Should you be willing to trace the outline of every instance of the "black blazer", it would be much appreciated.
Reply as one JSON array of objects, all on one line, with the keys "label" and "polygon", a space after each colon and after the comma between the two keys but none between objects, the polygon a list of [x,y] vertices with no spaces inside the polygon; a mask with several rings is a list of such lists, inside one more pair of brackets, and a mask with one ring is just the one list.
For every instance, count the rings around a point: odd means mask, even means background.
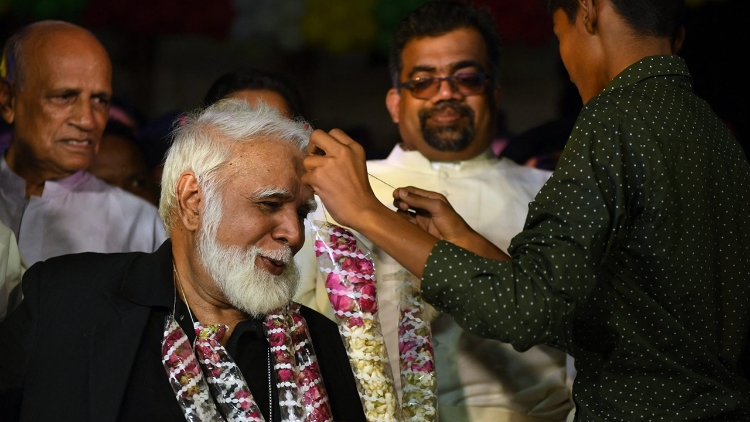
[{"label": "black blazer", "polygon": [[[153,254],[140,253],[100,254],[88,253],[58,257],[33,265],[23,278],[24,301],[0,326],[0,420],[115,422],[144,327],[150,313],[151,295],[153,283],[172,283],[172,264],[171,243],[169,239]],[[344,410],[348,421],[365,420],[345,351],[334,322],[307,308],[303,308],[332,405]]]}]

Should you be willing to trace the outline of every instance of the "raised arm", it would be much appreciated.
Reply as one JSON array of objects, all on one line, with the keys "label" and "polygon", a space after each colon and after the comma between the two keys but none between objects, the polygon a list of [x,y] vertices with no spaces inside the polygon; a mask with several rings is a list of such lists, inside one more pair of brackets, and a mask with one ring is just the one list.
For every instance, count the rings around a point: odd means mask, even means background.
[{"label": "raised arm", "polygon": [[302,178],[303,183],[310,185],[323,202],[327,210],[336,221],[357,231],[395,258],[407,269],[420,278],[423,268],[431,251],[438,239],[400,216],[378,201],[369,184],[365,162],[365,154],[363,148],[340,130],[335,129],[327,133],[321,130],[313,131],[308,149],[310,155],[304,160],[304,165],[308,172]]}]

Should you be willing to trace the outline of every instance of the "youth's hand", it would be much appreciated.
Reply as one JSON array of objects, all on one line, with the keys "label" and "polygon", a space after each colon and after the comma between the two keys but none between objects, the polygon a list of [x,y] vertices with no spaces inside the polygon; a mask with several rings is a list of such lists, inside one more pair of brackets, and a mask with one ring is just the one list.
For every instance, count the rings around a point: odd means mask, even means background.
[{"label": "youth's hand", "polygon": [[339,129],[334,129],[327,133],[318,129],[313,132],[309,141],[308,150],[309,155],[305,158],[303,163],[307,173],[302,176],[302,183],[310,186],[321,199],[326,209],[338,223],[358,230],[357,223],[366,217],[368,212],[382,208],[388,209],[378,201],[371,189],[366,168],[364,148]]},{"label": "youth's hand", "polygon": [[393,193],[394,201],[398,214],[439,239],[442,239],[487,258],[502,260],[509,260],[508,256],[493,244],[471,228],[465,221],[453,208],[443,195],[414,187],[397,188]]},{"label": "youth's hand", "polygon": [[413,187],[398,188],[393,192],[394,200],[394,205],[397,209],[398,214],[415,224],[435,237],[457,244],[463,238],[467,237],[468,233],[473,231],[463,219],[452,207],[446,198],[438,193]]}]

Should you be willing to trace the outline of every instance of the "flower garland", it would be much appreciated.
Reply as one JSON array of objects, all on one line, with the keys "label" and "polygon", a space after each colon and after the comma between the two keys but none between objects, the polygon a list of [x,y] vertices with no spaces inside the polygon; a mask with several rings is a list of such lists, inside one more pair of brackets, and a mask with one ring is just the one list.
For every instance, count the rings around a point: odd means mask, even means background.
[{"label": "flower garland", "polygon": [[275,362],[274,366],[277,374],[277,387],[279,391],[279,396],[285,398],[280,403],[282,415],[282,420],[299,420],[303,415],[306,422],[333,422],[332,414],[325,387],[322,379],[306,322],[300,313],[299,304],[292,302],[284,309],[277,310],[268,314],[264,323],[264,330],[268,339]]},{"label": "flower garland", "polygon": [[222,412],[230,421],[239,420],[249,422],[262,422],[263,418],[256,404],[240,370],[229,356],[220,342],[228,329],[227,325],[208,325],[204,327],[196,320],[193,326],[196,334],[195,349],[201,365],[206,375],[208,385]]},{"label": "flower garland", "polygon": [[348,231],[338,226],[322,222],[313,222],[316,255],[319,261],[319,269],[326,278],[326,290],[335,315],[338,320],[339,331],[342,337],[357,384],[359,395],[369,422],[397,422],[400,418],[400,409],[394,387],[393,378],[379,321],[376,315],[378,308],[375,283],[375,270],[373,262],[369,257],[369,251]]},{"label": "flower garland", "polygon": [[173,390],[186,418],[190,422],[196,422],[218,420],[222,419],[213,403],[207,384],[187,336],[176,321],[169,315],[165,322],[164,337],[162,341],[162,362]]},{"label": "flower garland", "polygon": [[[179,404],[189,422],[225,420],[217,409],[213,399],[230,421],[263,422],[264,420],[241,372],[220,342],[227,329],[225,325],[210,325],[203,327],[198,320],[194,322],[196,337],[194,352],[184,332],[170,313],[165,322],[164,337],[162,341],[162,361]],[[309,334],[306,322],[299,312],[299,305],[292,303],[286,307],[269,313],[264,322],[264,331],[269,342],[274,366],[282,421],[297,422],[332,422],[332,414]]]},{"label": "flower garland", "polygon": [[297,373],[298,387],[302,396],[308,422],[333,422],[332,414],[325,387],[319,371],[318,362],[313,349],[308,327],[299,312],[299,304],[292,302],[289,306],[291,321],[291,336],[295,354]]},{"label": "flower garland", "polygon": [[430,324],[428,319],[424,317],[425,305],[421,298],[421,293],[411,279],[413,275],[405,270],[397,273],[397,278],[401,280],[399,310],[400,317],[399,330],[399,350],[400,370],[402,382],[402,406],[403,422],[437,421],[437,386]]},{"label": "flower garland", "polygon": [[281,420],[293,422],[302,421],[304,414],[304,408],[299,397],[296,373],[296,363],[294,358],[292,341],[285,313],[281,311],[275,311],[267,314],[264,324],[264,330],[269,342],[271,354],[274,360],[274,369],[277,376],[276,380],[281,416]]}]

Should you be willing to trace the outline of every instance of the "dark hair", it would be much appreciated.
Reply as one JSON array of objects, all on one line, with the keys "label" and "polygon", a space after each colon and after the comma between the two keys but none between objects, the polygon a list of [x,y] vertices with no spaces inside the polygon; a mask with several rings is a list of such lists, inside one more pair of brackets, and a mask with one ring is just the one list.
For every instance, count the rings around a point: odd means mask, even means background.
[{"label": "dark hair", "polygon": [[2,61],[4,70],[4,74],[0,75],[14,90],[20,90],[22,83],[24,62],[23,43],[28,35],[31,31],[30,26],[26,26],[11,36],[6,42],[3,51]]},{"label": "dark hair", "polygon": [[409,13],[398,25],[395,31],[389,55],[389,69],[394,88],[398,85],[401,71],[403,66],[402,53],[405,46],[410,40],[422,37],[437,37],[461,28],[473,28],[480,33],[485,43],[489,65],[488,72],[497,84],[499,80],[500,38],[493,19],[486,10],[478,9],[472,5],[453,1],[433,1],[425,4]]},{"label": "dark hair", "polygon": [[[685,19],[685,0],[608,0],[613,6],[616,11],[638,35],[647,36],[663,37],[668,38],[673,42],[677,39]],[[575,23],[578,6],[578,0],[550,0],[549,9],[552,13],[561,8],[566,14],[570,23]]]},{"label": "dark hair", "polygon": [[299,93],[293,85],[285,78],[278,74],[251,67],[242,67],[232,72],[225,74],[217,79],[210,87],[204,99],[204,106],[209,106],[233,93],[244,90],[267,90],[275,92],[282,96],[289,106],[294,116],[300,116],[303,112],[301,99]]}]

